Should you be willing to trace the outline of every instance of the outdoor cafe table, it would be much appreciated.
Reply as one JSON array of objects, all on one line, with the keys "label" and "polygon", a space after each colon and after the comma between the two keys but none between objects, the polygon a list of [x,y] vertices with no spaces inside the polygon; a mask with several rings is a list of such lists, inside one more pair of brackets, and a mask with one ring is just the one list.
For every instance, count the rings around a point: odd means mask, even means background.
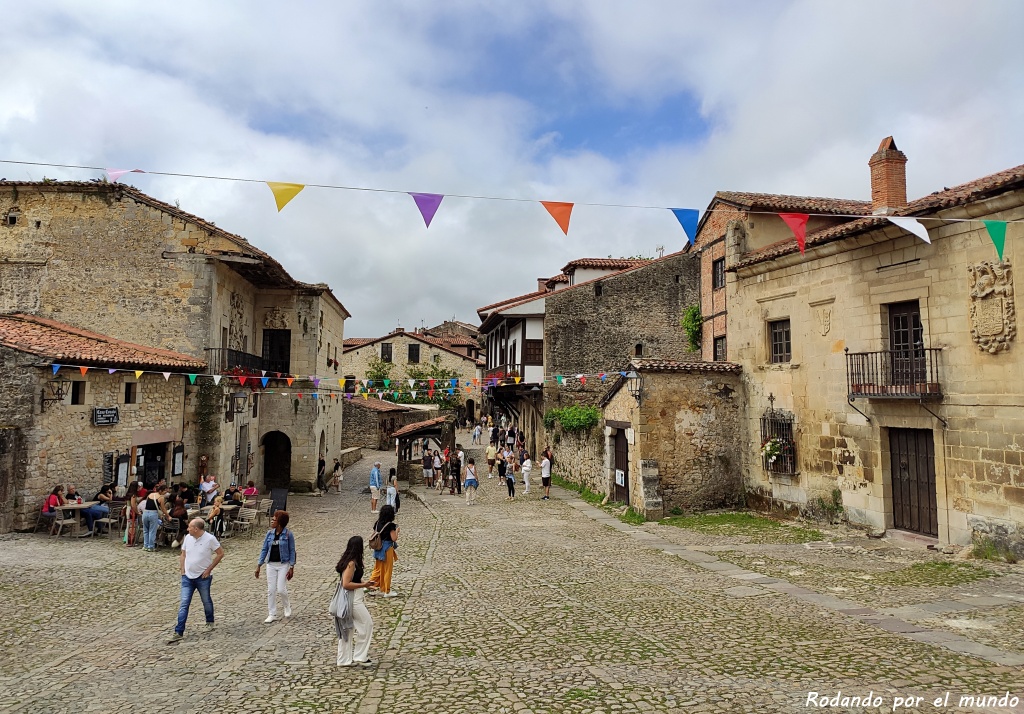
[{"label": "outdoor cafe table", "polygon": [[79,538],[82,534],[79,533],[80,526],[79,519],[79,513],[83,510],[99,503],[99,501],[86,501],[79,503],[66,503],[57,507],[66,512],[71,512],[72,524],[72,535]]}]

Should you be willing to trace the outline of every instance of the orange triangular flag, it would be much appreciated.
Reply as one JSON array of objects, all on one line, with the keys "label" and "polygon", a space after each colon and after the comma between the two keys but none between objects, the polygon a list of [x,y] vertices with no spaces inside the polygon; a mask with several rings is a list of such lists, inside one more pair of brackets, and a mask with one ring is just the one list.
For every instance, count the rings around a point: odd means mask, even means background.
[{"label": "orange triangular flag", "polygon": [[276,182],[266,182],[268,186],[273,192],[279,212],[306,186],[303,184],[288,183]]},{"label": "orange triangular flag", "polygon": [[563,231],[563,233],[567,235],[571,213],[574,203],[541,201],[542,204]]},{"label": "orange triangular flag", "polygon": [[294,378],[290,377],[289,376],[286,380],[287,385],[290,387],[294,381]]},{"label": "orange triangular flag", "polygon": [[81,374],[84,376],[87,372],[89,368],[90,367],[86,367],[82,366],[84,367],[79,367]]}]

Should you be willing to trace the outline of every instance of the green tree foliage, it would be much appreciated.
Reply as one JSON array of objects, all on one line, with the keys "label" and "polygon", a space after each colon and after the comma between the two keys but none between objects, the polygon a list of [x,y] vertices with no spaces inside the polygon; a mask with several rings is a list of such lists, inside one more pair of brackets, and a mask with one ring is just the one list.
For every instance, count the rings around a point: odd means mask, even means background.
[{"label": "green tree foliage", "polygon": [[559,423],[565,431],[583,431],[588,430],[597,425],[601,416],[600,408],[593,406],[570,406],[562,408],[548,410],[544,417],[544,421],[546,429],[553,429],[555,422]]},{"label": "green tree foliage", "polygon": [[394,363],[385,361],[375,354],[370,358],[366,373],[366,379],[371,380],[377,385],[390,378],[391,373],[394,367]]},{"label": "green tree foliage", "polygon": [[694,304],[687,308],[681,319],[681,325],[686,332],[691,350],[696,351],[700,350],[702,345],[702,333],[703,319],[699,305]]}]

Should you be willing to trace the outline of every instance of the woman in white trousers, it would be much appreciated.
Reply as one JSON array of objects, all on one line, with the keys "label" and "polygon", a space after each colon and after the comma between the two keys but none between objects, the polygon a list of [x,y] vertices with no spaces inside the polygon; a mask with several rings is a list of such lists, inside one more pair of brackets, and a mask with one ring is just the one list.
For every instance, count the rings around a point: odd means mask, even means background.
[{"label": "woman in white trousers", "polygon": [[345,616],[336,617],[336,627],[338,638],[337,665],[343,667],[358,665],[365,666],[372,666],[369,656],[369,650],[372,638],[373,621],[365,605],[364,590],[375,588],[377,584],[372,580],[362,582],[364,573],[363,560],[364,543],[361,536],[351,536],[344,552],[336,566],[336,570],[341,577],[341,585],[347,597],[351,597]]},{"label": "woman in white trousers", "polygon": [[525,494],[529,494],[530,482],[530,475],[532,468],[532,462],[529,453],[523,451],[523,459],[520,467],[525,488],[524,489]]},{"label": "woman in white trousers", "polygon": [[280,595],[285,617],[290,619],[292,612],[286,583],[293,576],[296,557],[294,536],[288,528],[289,514],[283,510],[276,510],[272,518],[271,528],[266,535],[254,577],[259,578],[261,568],[265,563],[267,570],[268,596],[268,606],[269,614],[265,622],[269,624],[278,619],[278,595]]}]

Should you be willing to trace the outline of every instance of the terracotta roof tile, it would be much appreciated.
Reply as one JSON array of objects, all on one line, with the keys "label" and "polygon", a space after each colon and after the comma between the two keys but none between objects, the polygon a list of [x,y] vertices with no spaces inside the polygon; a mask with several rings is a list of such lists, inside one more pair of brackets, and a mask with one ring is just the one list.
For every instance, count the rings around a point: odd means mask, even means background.
[{"label": "terracotta roof tile", "polygon": [[464,353],[451,348],[442,343],[438,342],[436,338],[413,332],[395,332],[376,338],[347,338],[343,340],[343,354],[378,342],[405,337],[415,340],[433,348],[438,349],[478,364],[480,362]]},{"label": "terracotta roof tile", "polygon": [[[936,192],[910,202],[895,212],[893,216],[924,216],[942,209],[984,199],[990,195],[1024,186],[1024,164],[955,187]],[[866,216],[840,225],[806,234],[806,247],[828,243],[885,225],[891,225],[884,216]],[[788,239],[747,254],[728,270],[733,270],[764,262],[799,251],[794,240]]]},{"label": "terracotta roof tile", "polygon": [[560,273],[545,280],[546,283],[557,283],[568,282],[570,281],[570,277],[564,273]]},{"label": "terracotta roof tile", "polygon": [[835,198],[727,191],[720,191],[715,194],[715,198],[735,205],[746,210],[789,211],[823,214],[867,215],[871,213],[872,205],[870,201],[863,201]]},{"label": "terracotta roof tile", "polygon": [[477,309],[478,314],[485,311],[500,307],[508,307],[514,304],[518,304],[532,300],[546,295],[548,291],[536,291],[506,299]]},{"label": "terracotta roof tile", "polygon": [[447,416],[440,416],[431,419],[406,425],[392,433],[392,437],[399,437],[416,432],[420,430],[441,424],[447,421],[451,418]]},{"label": "terracotta roof tile", "polygon": [[37,316],[15,313],[0,316],[0,344],[20,351],[49,359],[56,363],[67,363],[77,366],[100,366],[130,368],[158,368],[169,371],[192,371],[205,370],[207,363],[188,355],[168,350],[131,343]]},{"label": "terracotta roof tile", "polygon": [[634,369],[643,371],[666,372],[688,372],[692,373],[707,372],[717,372],[738,373],[742,371],[741,365],[734,363],[722,361],[684,361],[649,359],[633,359],[630,364]]},{"label": "terracotta roof tile", "polygon": [[379,399],[375,396],[371,396],[365,399],[361,397],[357,398],[354,397],[349,400],[352,405],[357,407],[379,412],[405,412],[412,411],[407,407]]},{"label": "terracotta roof tile", "polygon": [[620,270],[635,267],[650,262],[650,259],[623,258],[581,258],[569,262],[562,268],[562,272],[567,273],[577,268],[591,268]]}]

